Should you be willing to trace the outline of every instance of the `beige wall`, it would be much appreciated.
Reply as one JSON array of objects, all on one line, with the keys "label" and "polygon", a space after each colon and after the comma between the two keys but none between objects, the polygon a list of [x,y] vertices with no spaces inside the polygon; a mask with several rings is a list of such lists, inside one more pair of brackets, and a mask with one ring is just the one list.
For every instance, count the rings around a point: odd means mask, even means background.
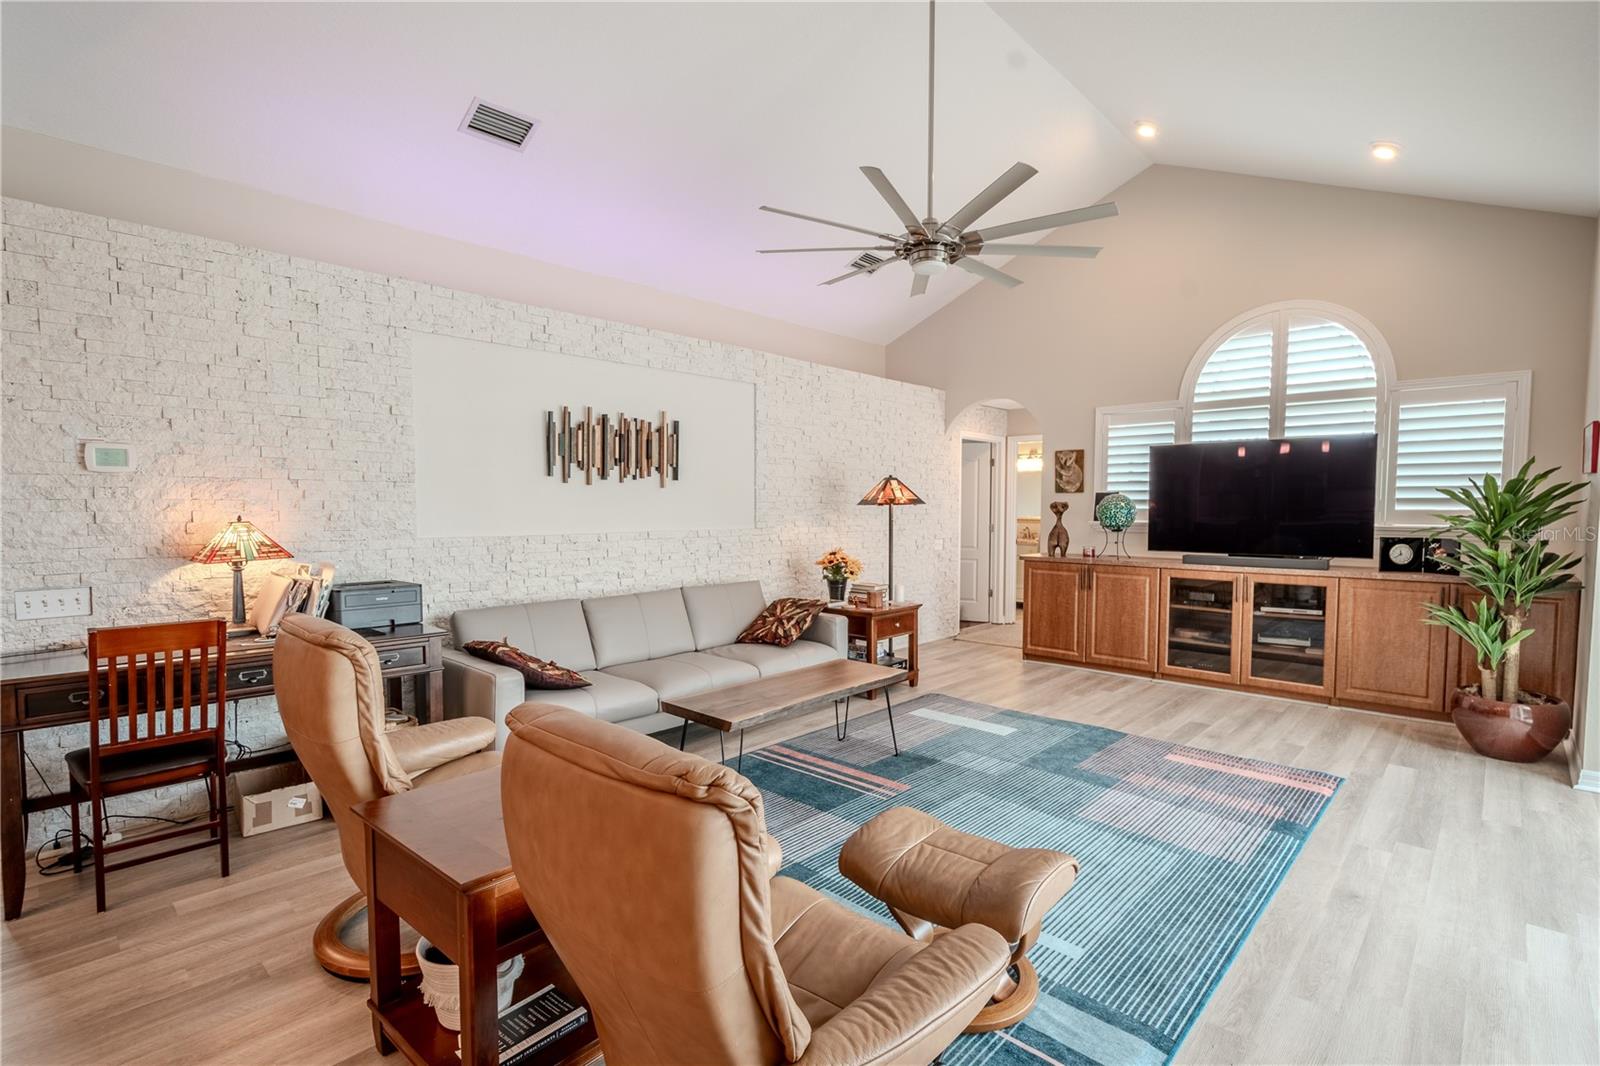
[{"label": "beige wall", "polygon": [[[1104,245],[1096,261],[1014,260],[1006,269],[1027,283],[1013,290],[982,284],[888,346],[889,375],[946,389],[949,417],[974,401],[1002,397],[1024,402],[1041,427],[1047,449],[1084,447],[1093,470],[1095,406],[1175,399],[1188,363],[1212,331],[1245,310],[1287,299],[1316,299],[1349,307],[1374,323],[1391,345],[1401,380],[1523,368],[1534,370],[1530,452],[1575,474],[1587,376],[1596,228],[1594,219],[1161,166],[1143,172],[1114,193],[1121,216],[1073,227],[1048,238],[1049,242]],[[1088,494],[1074,496],[1068,517],[1075,547],[1102,539],[1090,528]]]},{"label": "beige wall", "polygon": [[502,251],[440,237],[271,194],[264,191],[6,126],[0,150],[0,190],[7,197],[135,222],[472,293],[745,347],[879,376],[885,372],[882,346],[607,277],[581,272]]}]

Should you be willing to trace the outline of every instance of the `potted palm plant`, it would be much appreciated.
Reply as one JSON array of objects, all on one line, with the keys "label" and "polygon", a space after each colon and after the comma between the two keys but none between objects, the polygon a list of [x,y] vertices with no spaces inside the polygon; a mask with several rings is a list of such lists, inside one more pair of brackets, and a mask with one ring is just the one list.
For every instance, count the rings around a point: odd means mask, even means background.
[{"label": "potted palm plant", "polygon": [[1551,551],[1542,531],[1570,516],[1578,506],[1582,483],[1551,481],[1555,468],[1532,474],[1532,458],[1502,484],[1491,475],[1465,489],[1439,490],[1463,510],[1458,514],[1436,516],[1446,525],[1438,534],[1456,541],[1435,556],[1444,569],[1458,573],[1479,595],[1469,614],[1457,605],[1428,605],[1429,623],[1444,626],[1459,635],[1475,654],[1481,682],[1455,690],[1451,705],[1452,720],[1473,749],[1484,756],[1527,763],[1544,757],[1564,739],[1571,727],[1571,707],[1555,696],[1523,690],[1520,683],[1521,645],[1534,633],[1527,620],[1535,598],[1567,584],[1578,559]]}]

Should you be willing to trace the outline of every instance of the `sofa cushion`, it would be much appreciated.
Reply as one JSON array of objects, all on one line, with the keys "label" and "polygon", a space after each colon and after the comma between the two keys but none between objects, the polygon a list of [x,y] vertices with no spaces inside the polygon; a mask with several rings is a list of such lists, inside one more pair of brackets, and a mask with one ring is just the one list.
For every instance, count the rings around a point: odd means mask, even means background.
[{"label": "sofa cushion", "polygon": [[694,649],[695,645],[681,590],[674,588],[655,592],[586,599],[582,604],[597,665],[601,668],[659,658]]},{"label": "sofa cushion", "polygon": [[672,656],[604,668],[603,672],[637,681],[654,689],[662,700],[672,700],[720,687],[758,679],[761,675],[755,666],[730,658],[702,652],[687,652]]},{"label": "sofa cushion", "polygon": [[732,644],[710,650],[712,654],[741,661],[757,668],[763,678],[842,657],[835,648],[815,641],[799,640],[787,647],[759,644]]},{"label": "sofa cushion", "polygon": [[682,588],[682,593],[697,649],[703,651],[735,643],[742,630],[763,611],[767,602],[758,581],[745,581]]},{"label": "sofa cushion", "polygon": [[660,706],[655,690],[636,681],[597,670],[583,673],[591,684],[586,688],[561,690],[527,690],[527,701],[564,707],[611,723],[619,724],[656,713]]},{"label": "sofa cushion", "polygon": [[556,662],[570,669],[582,672],[596,668],[597,664],[581,602],[576,599],[456,611],[451,619],[454,642],[458,648],[471,640],[503,641],[539,658]]}]

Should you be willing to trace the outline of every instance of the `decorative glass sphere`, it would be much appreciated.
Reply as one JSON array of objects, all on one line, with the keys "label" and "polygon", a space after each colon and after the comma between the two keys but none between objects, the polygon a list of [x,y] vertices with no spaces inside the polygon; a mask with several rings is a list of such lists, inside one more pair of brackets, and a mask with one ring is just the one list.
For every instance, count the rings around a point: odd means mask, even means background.
[{"label": "decorative glass sphere", "polygon": [[1123,493],[1111,493],[1104,497],[1095,508],[1095,520],[1105,529],[1114,533],[1120,533],[1131,527],[1136,518],[1136,509],[1132,500]]}]

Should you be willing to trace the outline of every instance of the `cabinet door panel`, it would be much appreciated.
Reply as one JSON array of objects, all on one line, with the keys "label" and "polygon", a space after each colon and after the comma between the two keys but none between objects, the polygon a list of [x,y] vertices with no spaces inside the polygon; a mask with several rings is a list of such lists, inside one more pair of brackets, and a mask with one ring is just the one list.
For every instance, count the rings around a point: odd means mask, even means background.
[{"label": "cabinet door panel", "polygon": [[1158,670],[1163,676],[1201,680],[1216,683],[1239,683],[1242,658],[1239,626],[1243,579],[1235,575],[1194,574],[1162,569],[1161,575]]},{"label": "cabinet door panel", "polygon": [[1338,655],[1338,598],[1335,579],[1317,576],[1271,578],[1250,576],[1246,580],[1242,645],[1245,657],[1240,679],[1251,688],[1325,700],[1333,694]]},{"label": "cabinet door panel", "polygon": [[[1521,642],[1521,670],[1519,688],[1557,697],[1569,703],[1574,699],[1576,650],[1580,596],[1574,591],[1541,597],[1534,601],[1527,624],[1535,633]],[[1480,678],[1474,651],[1452,633],[1448,638],[1456,668],[1452,673],[1451,687],[1479,684]],[[1457,587],[1457,603],[1470,617],[1480,594],[1468,588]]]},{"label": "cabinet door panel", "polygon": [[1036,563],[1025,566],[1023,650],[1025,654],[1077,661],[1083,660],[1083,619],[1085,573],[1082,565]]},{"label": "cabinet door panel", "polygon": [[1339,636],[1336,658],[1336,700],[1433,713],[1442,712],[1446,687],[1447,633],[1442,627],[1426,625],[1426,604],[1444,604],[1452,590],[1443,582],[1341,578],[1337,625]]},{"label": "cabinet door panel", "polygon": [[1102,565],[1088,567],[1090,592],[1087,615],[1087,660],[1093,663],[1151,672],[1156,669],[1159,571],[1155,569]]}]

